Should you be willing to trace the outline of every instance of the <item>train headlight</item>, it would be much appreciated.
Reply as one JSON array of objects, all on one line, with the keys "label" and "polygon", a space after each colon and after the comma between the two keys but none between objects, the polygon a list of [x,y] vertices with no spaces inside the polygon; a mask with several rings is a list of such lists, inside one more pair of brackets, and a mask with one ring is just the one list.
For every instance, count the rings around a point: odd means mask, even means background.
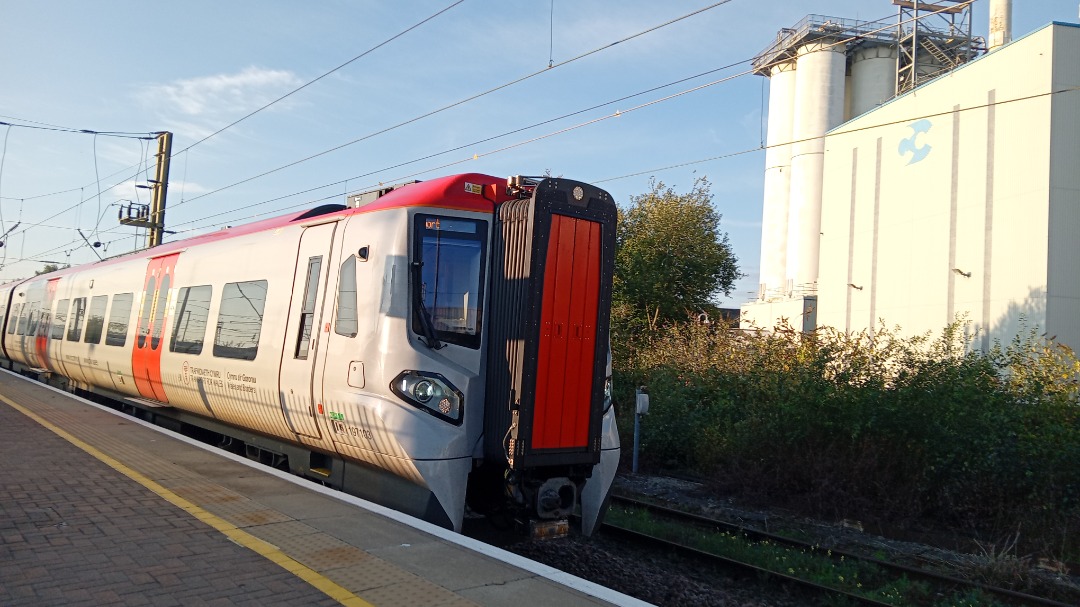
[{"label": "train headlight", "polygon": [[433,397],[435,395],[436,389],[433,383],[426,380],[421,380],[412,385],[412,393],[415,398],[422,403],[428,403]]},{"label": "train headlight", "polygon": [[412,370],[407,370],[399,374],[391,384],[391,390],[400,398],[426,412],[456,425],[462,423],[463,395],[446,378],[439,374]]}]

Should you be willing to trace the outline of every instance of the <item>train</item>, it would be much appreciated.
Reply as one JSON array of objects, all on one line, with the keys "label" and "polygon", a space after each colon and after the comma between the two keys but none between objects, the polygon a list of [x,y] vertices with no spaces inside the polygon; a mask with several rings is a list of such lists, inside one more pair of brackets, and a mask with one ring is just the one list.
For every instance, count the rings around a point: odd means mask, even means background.
[{"label": "train", "polygon": [[240,454],[459,532],[466,518],[498,517],[524,525],[535,534],[565,533],[570,518],[580,516],[580,532],[590,535],[601,522],[619,460],[620,446],[612,402],[609,325],[617,208],[608,191],[564,178],[518,176],[507,179],[472,173],[390,186],[346,197],[345,204],[330,203],[0,285],[0,363],[6,368],[112,402],[131,413],[174,429],[200,432]]}]

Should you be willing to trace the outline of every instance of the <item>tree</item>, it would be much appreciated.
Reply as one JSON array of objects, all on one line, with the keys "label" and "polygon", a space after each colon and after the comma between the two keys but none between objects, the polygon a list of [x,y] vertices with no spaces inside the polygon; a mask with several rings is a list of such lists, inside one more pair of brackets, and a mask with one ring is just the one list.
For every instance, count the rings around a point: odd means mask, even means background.
[{"label": "tree", "polygon": [[[40,275],[45,274],[56,271],[63,268],[57,264],[47,264],[39,271],[35,271],[35,275]],[[64,268],[70,267],[70,265],[65,265]]]},{"label": "tree", "polygon": [[651,181],[651,192],[631,198],[628,208],[619,210],[613,307],[613,319],[625,329],[636,330],[688,319],[716,309],[714,298],[720,294],[729,295],[734,282],[741,276],[727,236],[720,228],[721,214],[713,207],[709,181],[699,178],[688,193],[680,195],[661,182]]}]

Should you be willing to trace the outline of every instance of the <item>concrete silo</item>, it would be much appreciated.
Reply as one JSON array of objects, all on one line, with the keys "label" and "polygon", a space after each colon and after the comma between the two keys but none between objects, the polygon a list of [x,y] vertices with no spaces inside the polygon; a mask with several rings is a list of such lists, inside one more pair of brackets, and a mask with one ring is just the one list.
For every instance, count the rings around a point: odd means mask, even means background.
[{"label": "concrete silo", "polygon": [[825,135],[843,123],[890,100],[901,85],[912,86],[922,77],[943,72],[972,58],[972,37],[954,34],[970,29],[969,6],[941,0],[945,9],[932,17],[949,21],[946,30],[936,29],[917,13],[932,3],[913,3],[911,9],[901,5],[899,21],[860,21],[810,14],[792,27],[781,29],[775,40],[753,60],[754,72],[771,80],[765,165],[759,288],[756,301],[742,305],[741,315],[743,327],[771,328],[782,317],[800,329],[814,328],[819,270],[823,176],[826,152]]},{"label": "concrete silo", "polygon": [[792,147],[792,133],[796,85],[794,61],[782,61],[770,67],[770,90],[764,184],[763,221],[762,225],[760,287],[759,297],[765,299],[786,292],[786,273],[788,218]]}]

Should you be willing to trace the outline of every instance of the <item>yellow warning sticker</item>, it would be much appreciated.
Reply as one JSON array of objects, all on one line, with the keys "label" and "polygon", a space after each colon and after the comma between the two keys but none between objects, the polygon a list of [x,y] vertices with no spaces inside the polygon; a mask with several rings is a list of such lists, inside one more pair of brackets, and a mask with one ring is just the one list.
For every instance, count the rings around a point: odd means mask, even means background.
[{"label": "yellow warning sticker", "polygon": [[467,182],[465,184],[465,191],[474,194],[482,194],[482,186],[478,184],[475,184]]}]

